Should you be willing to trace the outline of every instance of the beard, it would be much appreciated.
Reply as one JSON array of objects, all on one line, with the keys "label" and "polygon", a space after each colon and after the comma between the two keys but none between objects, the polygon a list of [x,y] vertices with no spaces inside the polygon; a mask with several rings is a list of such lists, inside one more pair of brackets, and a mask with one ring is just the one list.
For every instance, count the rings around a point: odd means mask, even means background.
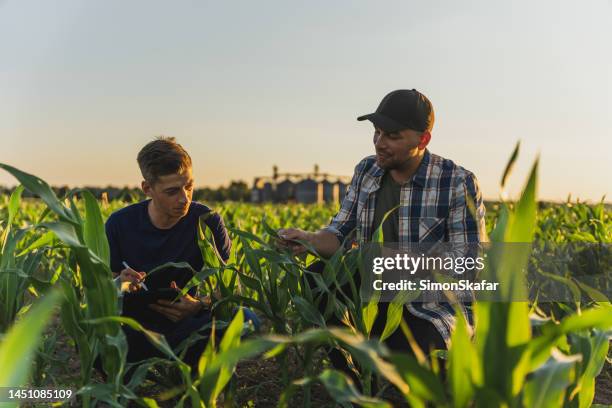
[{"label": "beard", "polygon": [[376,162],[379,167],[385,170],[402,170],[406,168],[410,168],[414,162],[414,160],[419,160],[419,153],[418,149],[413,149],[403,152],[389,153],[382,151],[376,151]]},{"label": "beard", "polygon": [[385,170],[391,170],[398,169],[406,165],[406,160],[400,160],[392,156],[386,155],[382,155],[378,153],[376,155],[376,162],[379,167]]}]

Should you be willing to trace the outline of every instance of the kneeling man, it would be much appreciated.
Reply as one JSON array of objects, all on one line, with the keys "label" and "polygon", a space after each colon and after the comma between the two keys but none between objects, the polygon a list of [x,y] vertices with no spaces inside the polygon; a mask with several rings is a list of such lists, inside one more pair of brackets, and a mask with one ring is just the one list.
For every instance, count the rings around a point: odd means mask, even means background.
[{"label": "kneeling man", "polygon": [[[130,291],[145,290],[141,282],[149,271],[168,262],[186,262],[198,272],[203,266],[203,259],[198,244],[198,225],[200,216],[211,213],[205,222],[212,233],[219,258],[226,262],[230,255],[231,242],[221,217],[205,205],[192,201],[194,183],[191,158],[184,148],[172,138],[160,137],[144,146],[139,153],[137,159],[143,178],[141,186],[148,199],[117,211],[110,216],[106,223],[106,233],[109,241],[111,270],[123,281],[131,281]],[[146,328],[164,334],[170,345],[174,348],[192,333],[200,329],[211,321],[210,309],[211,300],[208,296],[199,297],[195,286],[175,303],[160,299],[155,304],[124,303],[123,314],[134,317]],[[147,290],[153,291],[163,288],[181,289],[192,279],[193,273],[188,269],[170,267],[148,277],[144,282]],[[124,327],[129,347],[127,360],[131,362],[162,355],[141,333]],[[195,365],[205,344],[197,344],[187,351],[185,361]],[[245,319],[257,319],[252,313],[245,311]]]}]

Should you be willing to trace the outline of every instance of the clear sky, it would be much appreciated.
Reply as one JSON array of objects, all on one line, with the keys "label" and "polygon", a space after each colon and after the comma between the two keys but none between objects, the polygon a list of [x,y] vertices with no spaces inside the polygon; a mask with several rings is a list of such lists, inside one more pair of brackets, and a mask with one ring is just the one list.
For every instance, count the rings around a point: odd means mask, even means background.
[{"label": "clear sky", "polygon": [[[522,139],[522,152],[510,185],[510,194],[516,194],[538,152],[541,157],[540,198],[565,199],[567,194],[596,201],[610,191],[612,168],[612,0],[396,1],[229,1],[34,1],[0,0],[0,160],[42,177],[54,185],[136,185],[141,179],[134,159],[140,147],[157,135],[175,136],[192,155],[197,186],[217,186],[239,178],[251,182],[254,176],[269,175],[274,164],[286,172],[310,171],[316,162],[324,172],[350,176],[357,161],[373,152],[371,125],[354,120],[359,115],[373,111],[388,90],[416,87],[430,98],[437,113],[430,150],[455,161],[476,173],[486,198],[498,198],[500,175],[517,140]],[[14,185],[14,179],[0,171],[0,184]]]}]

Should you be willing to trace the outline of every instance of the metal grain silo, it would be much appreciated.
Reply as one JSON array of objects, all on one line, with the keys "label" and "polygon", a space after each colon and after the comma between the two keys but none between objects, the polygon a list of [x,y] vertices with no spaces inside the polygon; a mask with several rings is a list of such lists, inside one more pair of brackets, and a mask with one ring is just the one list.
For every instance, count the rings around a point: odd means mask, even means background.
[{"label": "metal grain silo", "polygon": [[280,202],[286,202],[291,200],[295,198],[295,191],[296,187],[295,183],[287,178],[276,185],[276,200]]},{"label": "metal grain silo", "polygon": [[296,184],[295,194],[297,202],[304,203],[319,203],[319,183],[315,180],[311,178],[307,178],[300,181]]}]

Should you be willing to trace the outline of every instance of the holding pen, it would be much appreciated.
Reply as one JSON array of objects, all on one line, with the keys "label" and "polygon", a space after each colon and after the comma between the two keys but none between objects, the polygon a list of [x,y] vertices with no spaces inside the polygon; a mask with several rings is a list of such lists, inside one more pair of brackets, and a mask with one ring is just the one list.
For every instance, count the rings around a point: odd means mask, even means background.
[{"label": "holding pen", "polygon": [[127,269],[129,269],[133,271],[140,276],[138,278],[138,283],[140,283],[143,289],[148,291],[148,289],[145,283],[144,282],[146,275],[143,271],[142,273],[137,272],[128,265],[127,262],[123,261],[122,262],[123,266]]},{"label": "holding pen", "polygon": [[[147,286],[142,282],[147,275],[143,272],[137,272],[127,264],[124,260],[122,263],[125,268],[114,280],[116,286],[119,292],[121,293],[125,291],[133,292],[138,290],[138,285],[139,283],[144,290],[148,290]],[[127,288],[123,289],[123,283],[128,283],[129,285]]]}]

